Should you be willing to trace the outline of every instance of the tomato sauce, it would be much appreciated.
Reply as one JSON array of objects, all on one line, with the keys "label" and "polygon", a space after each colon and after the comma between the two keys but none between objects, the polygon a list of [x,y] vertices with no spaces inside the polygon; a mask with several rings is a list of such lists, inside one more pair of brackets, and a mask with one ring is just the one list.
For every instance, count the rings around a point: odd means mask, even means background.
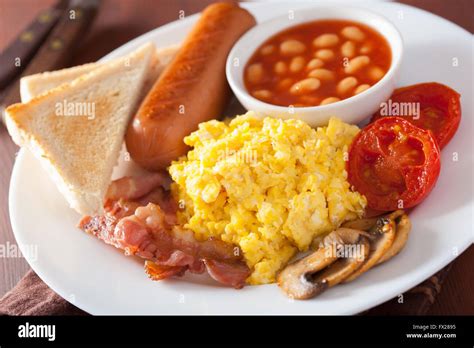
[{"label": "tomato sauce", "polygon": [[363,92],[379,81],[390,68],[392,54],[388,43],[382,35],[370,27],[361,23],[344,20],[319,20],[291,27],[271,37],[256,50],[246,65],[244,73],[244,81],[247,91],[256,98],[274,105],[287,106],[312,106],[323,105],[342,100]]}]

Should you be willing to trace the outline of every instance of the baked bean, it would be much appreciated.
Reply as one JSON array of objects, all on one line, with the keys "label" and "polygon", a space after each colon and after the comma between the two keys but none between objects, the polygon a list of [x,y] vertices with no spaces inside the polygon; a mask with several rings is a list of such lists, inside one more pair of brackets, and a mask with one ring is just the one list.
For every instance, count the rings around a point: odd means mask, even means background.
[{"label": "baked bean", "polygon": [[285,41],[280,44],[280,51],[282,55],[286,56],[290,56],[299,54],[303,53],[306,49],[306,46],[301,42],[297,40],[291,39]]},{"label": "baked bean", "polygon": [[263,55],[267,55],[272,54],[275,50],[275,46],[273,45],[265,45],[260,49],[260,53]]},{"label": "baked bean", "polygon": [[324,61],[318,58],[313,58],[308,62],[307,67],[308,70],[316,69],[322,67],[324,65]]},{"label": "baked bean", "polygon": [[292,26],[270,37],[257,47],[244,68],[244,82],[246,89],[250,95],[267,103],[287,107],[326,105],[362,93],[376,83],[389,70],[392,57],[389,44],[383,36],[370,26],[350,20],[323,19]]},{"label": "baked bean", "polygon": [[335,34],[323,34],[314,39],[313,41],[313,45],[318,48],[324,48],[336,46],[339,41],[339,37]]},{"label": "baked bean", "polygon": [[285,62],[281,61],[280,61],[276,63],[274,67],[274,71],[278,74],[282,75],[286,73],[287,71],[287,66]]},{"label": "baked bean", "polygon": [[334,97],[328,97],[321,101],[320,105],[325,105],[337,102],[338,101],[340,101],[340,98]]},{"label": "baked bean", "polygon": [[363,54],[367,54],[371,52],[372,50],[372,45],[367,43],[363,45],[360,49],[360,53]]},{"label": "baked bean", "polygon": [[298,72],[302,70],[304,68],[305,64],[305,60],[302,56],[298,56],[296,57],[295,57],[291,60],[289,68],[291,72]]},{"label": "baked bean", "polygon": [[352,90],[353,89],[354,89],[358,82],[356,78],[354,77],[346,77],[339,82],[337,86],[337,92],[342,95],[346,94]]},{"label": "baked bean", "polygon": [[321,49],[317,51],[316,51],[315,55],[316,57],[321,59],[324,61],[329,61],[333,59],[334,59],[335,55],[333,51],[330,49]]},{"label": "baked bean", "polygon": [[348,58],[351,58],[355,56],[356,51],[356,47],[353,41],[346,41],[341,47],[341,51],[342,55]]},{"label": "baked bean", "polygon": [[350,60],[348,64],[344,69],[346,74],[353,74],[359,70],[366,66],[370,63],[370,58],[367,56],[359,56]]},{"label": "baked bean", "polygon": [[255,84],[261,81],[263,77],[263,67],[261,63],[255,63],[248,66],[247,71],[247,77],[248,81]]},{"label": "baked bean", "polygon": [[258,99],[262,99],[267,100],[271,98],[272,97],[272,93],[268,90],[257,90],[253,92],[252,95]]},{"label": "baked bean", "polygon": [[354,26],[348,26],[344,28],[343,28],[341,32],[342,35],[348,39],[353,40],[360,42],[360,41],[364,40],[365,36],[365,35],[358,27]]},{"label": "baked bean", "polygon": [[385,73],[380,67],[374,66],[369,69],[368,74],[369,78],[375,81],[377,81],[381,79],[384,75]]},{"label": "baked bean", "polygon": [[304,94],[316,90],[320,87],[320,83],[321,84],[319,80],[315,78],[309,78],[299,81],[291,86],[290,91],[291,94],[298,95]]},{"label": "baked bean", "polygon": [[360,85],[356,88],[354,93],[355,95],[359,94],[363,92],[369,88],[370,88],[370,85],[368,84],[362,84]]},{"label": "baked bean", "polygon": [[285,78],[278,82],[277,87],[277,89],[282,90],[283,90],[287,91],[293,83],[294,82],[292,78]]},{"label": "baked bean", "polygon": [[313,77],[318,79],[320,80],[327,81],[332,80],[335,78],[335,74],[331,70],[325,69],[315,69],[311,71],[310,71],[308,75],[309,77]]},{"label": "baked bean", "polygon": [[317,97],[310,95],[303,95],[299,97],[299,101],[300,100],[302,104],[307,105],[318,105],[320,99]]}]

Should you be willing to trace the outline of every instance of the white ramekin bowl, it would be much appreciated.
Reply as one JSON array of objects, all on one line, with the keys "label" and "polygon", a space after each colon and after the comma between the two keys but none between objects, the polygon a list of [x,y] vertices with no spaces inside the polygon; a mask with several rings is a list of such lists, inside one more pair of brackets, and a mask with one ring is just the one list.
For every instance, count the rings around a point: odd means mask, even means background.
[{"label": "white ramekin bowl", "polygon": [[[231,88],[238,99],[246,109],[255,111],[260,117],[269,116],[284,118],[295,118],[303,120],[313,127],[326,125],[330,117],[335,116],[348,123],[357,124],[377,110],[382,102],[388,99],[394,90],[403,52],[403,45],[401,35],[393,24],[382,16],[361,8],[351,7],[315,7],[306,9],[296,10],[286,15],[277,17],[256,26],[243,35],[234,46],[227,59],[226,68],[226,76]],[[392,57],[391,66],[383,78],[367,90],[359,94],[335,103],[322,106],[302,107],[286,107],[269,104],[257,99],[250,95],[245,87],[243,76],[245,66],[252,55],[259,46],[270,37],[287,28],[303,23],[324,19],[333,19],[350,20],[366,24],[379,32],[387,41],[391,49]]]}]

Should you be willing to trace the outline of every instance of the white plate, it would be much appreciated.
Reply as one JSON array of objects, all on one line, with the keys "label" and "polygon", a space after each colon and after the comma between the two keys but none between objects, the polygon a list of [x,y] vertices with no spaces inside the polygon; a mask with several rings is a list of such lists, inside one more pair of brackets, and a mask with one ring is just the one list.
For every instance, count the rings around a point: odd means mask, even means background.
[{"label": "white plate", "polygon": [[[473,177],[472,36],[454,24],[426,12],[399,4],[387,3],[370,3],[367,7],[391,20],[401,30],[405,43],[405,55],[401,71],[400,86],[427,81],[438,81],[451,86],[462,94],[463,118],[456,136],[443,151],[441,175],[435,189],[427,199],[412,212],[413,232],[406,247],[399,256],[369,272],[350,284],[338,286],[314,299],[306,301],[291,301],[284,296],[276,285],[250,286],[238,291],[219,286],[205,276],[196,276],[157,282],[149,281],[143,270],[143,261],[123,256],[121,252],[74,228],[80,216],[70,209],[40,165],[29,152],[22,150],[17,159],[12,176],[9,201],[11,221],[16,238],[30,265],[45,282],[60,295],[82,309],[93,314],[354,314],[379,304],[400,294],[424,280],[450,262],[473,242]],[[110,54],[107,59],[127,53],[142,43],[150,40],[161,46],[180,42],[198,17],[192,16],[152,31],[132,41]],[[295,8],[312,4],[263,4],[244,4],[261,21]],[[38,255],[26,252],[32,245],[37,247]],[[453,161],[453,153],[457,153],[458,161]]]}]

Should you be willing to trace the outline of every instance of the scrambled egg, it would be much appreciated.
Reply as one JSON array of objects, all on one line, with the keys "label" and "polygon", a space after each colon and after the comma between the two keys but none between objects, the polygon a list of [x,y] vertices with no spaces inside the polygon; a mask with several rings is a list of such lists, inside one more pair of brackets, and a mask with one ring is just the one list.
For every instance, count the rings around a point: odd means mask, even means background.
[{"label": "scrambled egg", "polygon": [[247,281],[251,284],[261,284],[274,282],[277,273],[297,251],[306,251],[316,236],[330,232],[346,221],[360,217],[363,213],[366,205],[365,196],[351,190],[350,185],[346,179],[345,160],[350,143],[359,130],[356,126],[346,124],[333,117],[327,127],[313,129],[304,122],[294,119],[284,120],[271,118],[257,119],[251,111],[245,115],[236,117],[228,124],[214,120],[200,124],[199,129],[185,138],[185,143],[194,148],[184,157],[172,163],[169,171],[174,181],[173,192],[180,201],[179,220],[201,240],[216,237],[239,246],[252,273]]}]

